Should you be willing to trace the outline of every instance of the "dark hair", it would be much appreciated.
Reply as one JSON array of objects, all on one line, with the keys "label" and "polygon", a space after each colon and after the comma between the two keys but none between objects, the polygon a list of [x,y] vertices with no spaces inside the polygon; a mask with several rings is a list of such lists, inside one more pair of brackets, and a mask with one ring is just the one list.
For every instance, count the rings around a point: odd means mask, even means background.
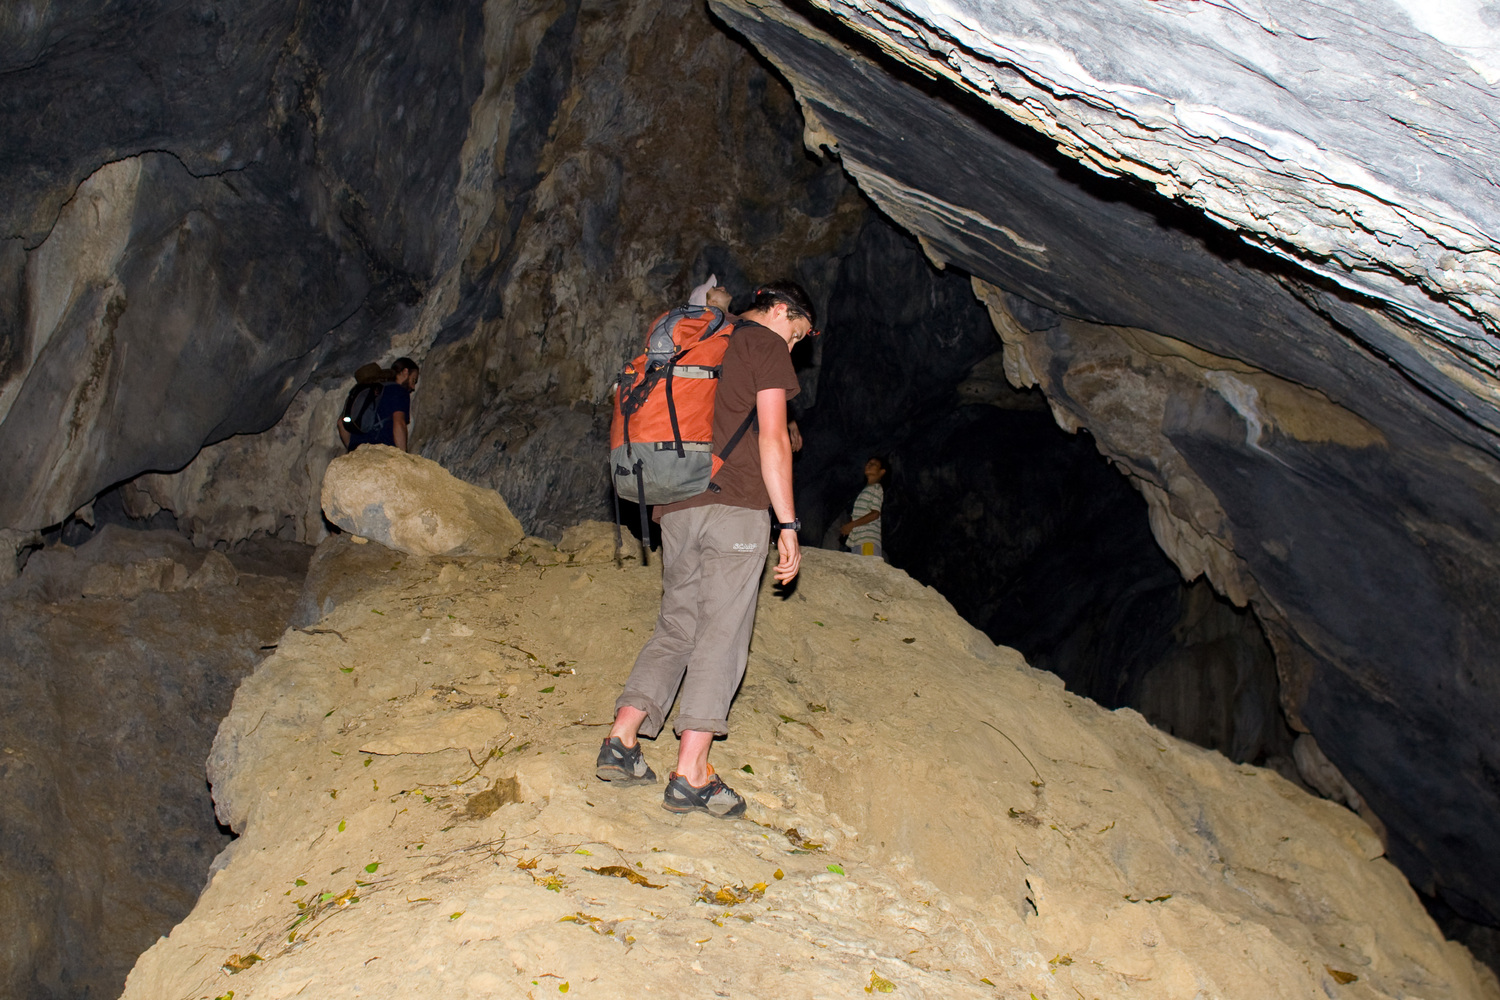
[{"label": "dark hair", "polygon": [[404,356],[395,360],[391,366],[391,370],[397,374],[409,370],[418,371],[419,367],[413,359]]},{"label": "dark hair", "polygon": [[806,317],[810,324],[815,324],[815,311],[807,292],[796,282],[782,279],[760,286],[755,290],[751,310],[768,311],[778,303],[786,304],[790,318]]}]

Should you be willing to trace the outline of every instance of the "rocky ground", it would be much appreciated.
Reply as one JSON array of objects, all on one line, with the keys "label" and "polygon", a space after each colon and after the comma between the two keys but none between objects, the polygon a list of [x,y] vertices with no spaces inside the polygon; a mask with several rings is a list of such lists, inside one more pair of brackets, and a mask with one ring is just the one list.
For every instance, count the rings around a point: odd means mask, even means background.
[{"label": "rocky ground", "polygon": [[[1131,710],[1104,711],[966,625],[942,598],[889,566],[833,552],[810,551],[793,595],[764,592],[747,677],[714,762],[752,804],[740,821],[662,811],[659,788],[616,789],[593,778],[593,758],[619,687],[652,626],[660,588],[657,568],[616,567],[588,529],[563,540],[571,555],[532,540],[509,559],[418,558],[338,537],[315,557],[303,606],[334,609],[318,622],[284,633],[276,651],[241,685],[209,760],[218,815],[239,833],[190,916],[143,955],[127,981],[126,998],[689,996],[1111,998],[1499,998],[1495,977],[1439,933],[1368,827],[1348,810],[1305,794],[1276,775],[1162,735]],[[670,736],[645,745],[656,771],[670,771],[676,747]]]}]

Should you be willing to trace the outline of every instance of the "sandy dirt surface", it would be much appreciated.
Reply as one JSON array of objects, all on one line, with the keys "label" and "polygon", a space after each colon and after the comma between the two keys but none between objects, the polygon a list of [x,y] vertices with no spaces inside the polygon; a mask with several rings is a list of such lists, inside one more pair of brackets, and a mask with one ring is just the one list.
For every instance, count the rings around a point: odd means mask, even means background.
[{"label": "sandy dirt surface", "polygon": [[[126,998],[441,997],[850,997],[876,993],[933,998],[1500,998],[1493,975],[1440,935],[1367,826],[1344,808],[1309,796],[1269,771],[1238,764],[1155,731],[1133,711],[1105,712],[964,623],[942,597],[889,566],[840,553],[809,551],[794,595],[763,592],[748,673],[713,763],[751,802],[743,820],[666,813],[658,786],[619,789],[596,780],[592,766],[618,691],[653,624],[660,590],[656,568],[577,563],[536,541],[508,561],[421,559],[338,540],[323,562],[325,587],[345,564],[361,589],[313,627],[286,632],[277,651],[243,684],[216,741],[209,768],[220,816],[240,833],[189,918],[142,956],[126,985]],[[659,775],[676,762],[671,734],[643,746]]]}]

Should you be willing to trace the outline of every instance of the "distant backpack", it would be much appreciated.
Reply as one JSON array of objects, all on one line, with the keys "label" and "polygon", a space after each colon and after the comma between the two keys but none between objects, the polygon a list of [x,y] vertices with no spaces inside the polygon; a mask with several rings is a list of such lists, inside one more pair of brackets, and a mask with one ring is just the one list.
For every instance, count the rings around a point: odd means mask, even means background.
[{"label": "distant backpack", "polygon": [[368,436],[377,432],[387,421],[379,416],[378,404],[385,386],[391,379],[391,373],[374,362],[363,366],[355,372],[356,384],[348,393],[340,421],[340,426],[352,435]]},{"label": "distant backpack", "polygon": [[712,480],[754,421],[754,408],[718,455],[712,453],[714,405],[723,358],[735,328],[716,307],[682,306],[665,313],[652,324],[647,340],[647,351],[626,365],[616,386],[611,434],[611,478],[616,495],[639,503],[642,521],[643,563],[648,532],[647,506],[682,501],[714,488]]}]

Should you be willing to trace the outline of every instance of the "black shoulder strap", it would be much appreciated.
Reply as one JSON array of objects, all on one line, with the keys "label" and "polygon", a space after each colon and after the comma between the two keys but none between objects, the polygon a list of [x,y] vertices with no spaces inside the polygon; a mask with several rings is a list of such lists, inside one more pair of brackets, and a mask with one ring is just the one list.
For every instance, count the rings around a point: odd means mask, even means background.
[{"label": "black shoulder strap", "polygon": [[730,454],[753,425],[758,430],[758,412],[753,406],[751,411],[727,442],[719,456],[722,461],[726,463]]}]

